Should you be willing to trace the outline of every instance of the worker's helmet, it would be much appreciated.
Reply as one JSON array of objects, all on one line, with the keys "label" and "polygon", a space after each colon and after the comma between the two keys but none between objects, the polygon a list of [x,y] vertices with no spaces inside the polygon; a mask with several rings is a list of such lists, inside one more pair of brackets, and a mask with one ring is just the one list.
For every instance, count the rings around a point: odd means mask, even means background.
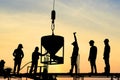
[{"label": "worker's helmet", "polygon": [[35,47],[35,51],[38,51],[40,49],[37,47]]},{"label": "worker's helmet", "polygon": [[75,41],[71,44],[74,45],[75,45],[76,42]]},{"label": "worker's helmet", "polygon": [[105,39],[104,42],[109,42],[109,39]]},{"label": "worker's helmet", "polygon": [[94,43],[94,40],[90,40],[89,43],[92,44]]},{"label": "worker's helmet", "polygon": [[19,43],[18,48],[23,48],[22,44],[20,44]]},{"label": "worker's helmet", "polygon": [[2,61],[0,62],[4,64],[6,62],[4,60],[0,60]]}]

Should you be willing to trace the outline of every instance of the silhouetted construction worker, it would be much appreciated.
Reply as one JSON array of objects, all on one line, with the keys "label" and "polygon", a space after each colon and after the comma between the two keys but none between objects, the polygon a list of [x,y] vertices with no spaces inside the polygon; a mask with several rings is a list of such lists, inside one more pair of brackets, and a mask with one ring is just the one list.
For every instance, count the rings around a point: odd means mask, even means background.
[{"label": "silhouetted construction worker", "polygon": [[0,62],[0,75],[4,75],[5,73],[4,66],[5,62],[6,61],[2,60]]},{"label": "silhouetted construction worker", "polygon": [[75,67],[75,73],[77,73],[77,58],[79,49],[76,36],[76,32],[73,33],[75,41],[72,43],[73,47],[73,50],[71,58],[71,66],[70,73],[74,72],[73,71],[74,65]]},{"label": "silhouetted construction worker", "polygon": [[90,48],[89,56],[88,61],[90,61],[91,69],[91,73],[93,73],[93,68],[95,71],[95,73],[97,73],[96,62],[97,52],[97,48],[98,47],[94,46],[94,41],[92,40],[91,39],[89,43],[91,47]]},{"label": "silhouetted construction worker", "polygon": [[22,44],[19,44],[17,49],[14,50],[13,55],[15,57],[14,60],[14,71],[12,72],[16,73],[16,67],[17,69],[17,74],[19,74],[21,64],[22,60],[22,59],[24,56],[24,54],[22,50],[23,47]]},{"label": "silhouetted construction worker", "polygon": [[31,68],[29,73],[31,74],[33,70],[34,67],[34,73],[38,72],[37,71],[37,68],[39,56],[42,56],[47,54],[47,52],[44,54],[42,54],[38,52],[39,50],[38,46],[37,48],[36,46],[35,49],[33,53],[32,54],[32,61]]},{"label": "silhouetted construction worker", "polygon": [[110,52],[109,39],[105,39],[104,42],[105,45],[104,50],[104,57],[103,58],[105,62],[105,72],[106,74],[110,73],[110,69],[109,58]]}]

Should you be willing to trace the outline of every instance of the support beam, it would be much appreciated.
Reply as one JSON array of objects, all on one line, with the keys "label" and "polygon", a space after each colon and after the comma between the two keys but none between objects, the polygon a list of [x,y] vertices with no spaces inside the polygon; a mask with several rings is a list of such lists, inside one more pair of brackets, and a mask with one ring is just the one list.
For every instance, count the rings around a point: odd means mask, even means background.
[{"label": "support beam", "polygon": [[[115,80],[120,80],[119,77],[120,77],[120,73],[112,73],[105,75],[107,74],[99,73],[95,74],[85,73],[77,73],[77,75],[76,80],[77,79],[84,80],[84,78],[111,78],[109,79],[114,80],[115,77],[117,79]],[[69,73],[49,73],[46,75],[52,76],[56,76],[58,78],[65,78],[63,77],[73,78],[75,75],[76,77],[76,75],[74,72],[72,75]],[[32,78],[31,79],[33,78],[31,76],[35,74],[24,73],[18,74],[13,74],[11,73],[8,77],[7,75],[7,79],[9,76],[9,79],[8,80],[11,78],[16,78],[14,77],[21,78],[26,78],[26,79],[27,80],[27,78]],[[40,77],[44,74],[42,72],[40,73],[36,73],[35,76]],[[5,77],[2,75],[0,75],[0,77]]]}]

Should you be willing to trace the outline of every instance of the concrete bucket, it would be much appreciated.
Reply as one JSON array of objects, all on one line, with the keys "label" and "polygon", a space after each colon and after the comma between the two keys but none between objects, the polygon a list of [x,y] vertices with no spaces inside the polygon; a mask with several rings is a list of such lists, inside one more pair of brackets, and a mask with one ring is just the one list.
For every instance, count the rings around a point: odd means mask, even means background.
[{"label": "concrete bucket", "polygon": [[[42,60],[42,63],[53,64],[63,64],[64,54],[64,37],[56,35],[49,35],[47,36],[43,36],[41,39],[41,51],[43,54],[42,49],[43,51],[42,47],[43,48],[49,53],[49,57],[48,55],[49,59],[47,61],[43,60],[45,61]],[[63,50],[61,54],[62,54],[62,56],[58,56],[57,53],[62,47],[63,49],[61,50]]]}]

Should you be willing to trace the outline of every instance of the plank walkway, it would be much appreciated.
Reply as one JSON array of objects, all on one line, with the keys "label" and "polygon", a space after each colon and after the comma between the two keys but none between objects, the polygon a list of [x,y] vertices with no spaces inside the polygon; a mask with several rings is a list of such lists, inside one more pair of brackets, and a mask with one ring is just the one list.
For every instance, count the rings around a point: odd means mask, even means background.
[{"label": "plank walkway", "polygon": [[[71,77],[82,78],[80,79],[84,80],[84,78],[111,78],[111,80],[113,80],[115,78],[118,80],[120,80],[120,73],[112,73],[108,74],[100,73],[95,74],[85,73],[80,73],[74,74],[73,72],[72,76],[70,73],[50,73],[46,74],[49,76],[53,76],[63,78],[67,77],[65,78],[69,77],[73,78]],[[17,78],[15,77],[22,78],[26,78],[26,79],[27,80],[27,78],[33,78],[32,76],[34,76],[35,78],[35,76],[39,77],[43,75],[43,73],[36,73],[36,75],[32,74],[24,73],[18,74],[20,75],[14,74],[10,73],[12,74],[7,75],[6,78],[8,78],[8,80],[10,80],[10,78]],[[0,77],[5,77],[3,76],[1,75]],[[39,80],[41,80],[40,78]],[[21,80],[22,80],[22,79],[21,78]]]}]

